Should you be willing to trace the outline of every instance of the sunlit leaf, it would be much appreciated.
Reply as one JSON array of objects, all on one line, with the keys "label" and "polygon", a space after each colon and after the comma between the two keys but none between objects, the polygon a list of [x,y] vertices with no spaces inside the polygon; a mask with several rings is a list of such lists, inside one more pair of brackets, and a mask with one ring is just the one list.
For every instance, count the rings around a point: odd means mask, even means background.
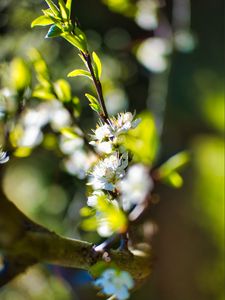
[{"label": "sunlit leaf", "polygon": [[32,148],[28,147],[20,147],[14,151],[13,155],[17,157],[26,157],[30,155],[32,151]]},{"label": "sunlit leaf", "polygon": [[68,15],[68,10],[64,1],[65,0],[58,0],[61,13],[63,19],[66,19],[64,20],[68,19],[69,13]]},{"label": "sunlit leaf", "polygon": [[73,97],[72,101],[73,107],[74,116],[77,117],[79,117],[81,113],[81,108],[80,99],[77,97]]},{"label": "sunlit leaf", "polygon": [[50,92],[45,90],[42,87],[41,89],[37,89],[33,91],[32,96],[32,97],[44,100],[50,100],[55,99],[55,95]]},{"label": "sunlit leaf", "polygon": [[21,58],[17,57],[18,58],[14,58],[10,65],[11,81],[12,86],[18,91],[22,91],[30,84],[31,80],[31,74],[26,62]]},{"label": "sunlit leaf", "polygon": [[36,26],[45,26],[50,25],[54,23],[52,19],[50,17],[46,16],[40,16],[34,20],[31,24],[31,26],[32,28]]},{"label": "sunlit leaf", "polygon": [[96,53],[94,52],[93,51],[92,56],[94,64],[94,70],[97,78],[100,79],[102,71],[102,65],[100,59]]},{"label": "sunlit leaf", "polygon": [[86,206],[80,209],[80,215],[83,217],[88,217],[92,215],[93,215],[93,209],[87,206]]},{"label": "sunlit leaf", "polygon": [[42,85],[47,88],[49,88],[51,85],[50,80],[50,76],[46,62],[44,60],[39,52],[34,48],[32,48],[29,52],[29,56],[31,60],[35,70],[37,77],[37,78],[41,85]]},{"label": "sunlit leaf", "polygon": [[49,29],[48,33],[46,34],[45,38],[51,38],[60,36],[62,34],[62,30],[57,26],[56,25],[52,25]]},{"label": "sunlit leaf", "polygon": [[46,2],[53,13],[54,15],[59,16],[60,14],[60,12],[58,8],[54,3],[53,1],[49,0],[45,0],[45,2]]},{"label": "sunlit leaf", "polygon": [[78,69],[73,71],[72,71],[66,76],[71,77],[84,76],[90,78],[88,79],[92,79],[90,72],[86,71],[87,70]]},{"label": "sunlit leaf", "polygon": [[70,34],[66,32],[62,34],[62,38],[63,37],[74,46],[79,50],[83,52],[87,52],[87,46],[85,42],[78,37],[74,35]]},{"label": "sunlit leaf", "polygon": [[158,172],[160,178],[164,178],[166,177],[173,172],[178,170],[185,166],[190,160],[190,156],[188,152],[184,151],[175,155],[170,158],[158,168],[157,172]]},{"label": "sunlit leaf", "polygon": [[68,15],[70,19],[72,7],[72,0],[67,0],[66,5],[66,6],[68,10]]},{"label": "sunlit leaf", "polygon": [[66,128],[62,128],[60,131],[64,136],[70,139],[73,139],[79,137],[79,135],[75,132],[73,128],[65,127]]},{"label": "sunlit leaf", "polygon": [[98,223],[97,224],[97,220],[95,216],[82,220],[81,224],[81,228],[86,231],[95,231],[97,227]]},{"label": "sunlit leaf", "polygon": [[175,171],[173,172],[171,172],[168,176],[163,179],[163,182],[172,187],[176,188],[180,188],[183,184],[183,180],[181,176]]},{"label": "sunlit leaf", "polygon": [[133,153],[133,161],[137,162],[141,162],[145,164],[152,165],[156,158],[158,152],[159,144],[159,139],[154,119],[151,113],[147,112],[144,112],[136,117],[141,119],[140,124],[134,129],[130,130],[124,138],[123,142],[125,147]]},{"label": "sunlit leaf", "polygon": [[85,95],[88,99],[90,103],[90,106],[94,111],[99,112],[101,111],[101,107],[97,99],[98,98],[96,98],[93,96],[87,93]]},{"label": "sunlit leaf", "polygon": [[71,100],[71,88],[69,84],[66,80],[62,79],[58,79],[54,84],[54,89],[57,96],[59,100],[64,101],[62,102],[67,102]]}]

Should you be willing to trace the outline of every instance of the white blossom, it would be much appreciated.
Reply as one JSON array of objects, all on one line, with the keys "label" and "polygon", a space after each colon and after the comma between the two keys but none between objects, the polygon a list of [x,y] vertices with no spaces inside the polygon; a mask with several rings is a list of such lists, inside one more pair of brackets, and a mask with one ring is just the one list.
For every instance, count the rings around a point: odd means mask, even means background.
[{"label": "white blossom", "polygon": [[140,164],[138,164],[131,166],[128,170],[128,172],[125,178],[119,182],[118,187],[120,189],[121,193],[121,199],[123,208],[125,211],[129,211],[132,207],[132,206],[140,204],[144,202],[146,197],[148,194],[153,188],[153,181],[148,173],[148,169],[144,166]]},{"label": "white blossom", "polygon": [[125,169],[127,168],[128,164],[128,153],[126,152],[124,153],[120,156],[118,152],[114,152],[114,153],[104,159],[99,161],[94,167],[91,173],[89,180],[88,185],[92,185],[93,189],[98,190],[104,189],[105,190],[113,191],[115,187],[116,182],[120,179],[124,177],[125,173]]},{"label": "white blossom", "polygon": [[104,124],[100,122],[95,130],[93,130],[92,140],[90,144],[96,147],[98,152],[103,153],[109,154],[112,153],[116,145],[117,147],[120,142],[118,137],[122,134],[126,134],[130,129],[135,129],[140,122],[140,119],[138,119],[134,120],[134,116],[131,112],[127,112],[125,113],[119,113],[116,117],[112,117],[107,121],[109,122]]},{"label": "white blossom", "polygon": [[114,117],[110,118],[110,121],[113,135],[116,136],[123,134],[127,132],[131,129],[135,129],[140,122],[140,119],[138,119],[134,120],[134,116],[132,113],[128,112],[125,113],[119,113],[117,117],[118,118]]},{"label": "white blossom", "polygon": [[129,298],[129,290],[133,288],[134,284],[134,282],[131,276],[128,272],[116,270],[111,268],[106,270],[102,273],[101,277],[96,280],[94,284],[98,287],[102,289],[102,293],[108,296],[112,295],[116,296],[116,299],[121,300],[125,300]]}]

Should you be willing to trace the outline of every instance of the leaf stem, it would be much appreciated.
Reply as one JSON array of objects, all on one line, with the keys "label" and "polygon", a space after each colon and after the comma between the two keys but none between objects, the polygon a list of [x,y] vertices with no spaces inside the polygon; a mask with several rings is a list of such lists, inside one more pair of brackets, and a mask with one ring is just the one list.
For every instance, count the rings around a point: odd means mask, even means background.
[{"label": "leaf stem", "polygon": [[96,78],[92,64],[92,62],[91,57],[89,52],[87,53],[81,52],[82,55],[87,64],[87,66],[89,70],[93,80],[96,90],[98,96],[98,100],[100,104],[102,109],[102,113],[100,113],[100,118],[101,118],[103,122],[107,123],[109,122],[109,118],[108,113],[106,108],[104,99],[103,95],[102,86],[100,80]]}]

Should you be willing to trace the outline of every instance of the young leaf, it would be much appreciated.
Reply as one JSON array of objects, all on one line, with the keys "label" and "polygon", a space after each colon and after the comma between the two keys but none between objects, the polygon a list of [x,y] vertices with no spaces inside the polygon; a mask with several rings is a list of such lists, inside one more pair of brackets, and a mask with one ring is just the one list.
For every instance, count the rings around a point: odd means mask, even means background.
[{"label": "young leaf", "polygon": [[62,79],[58,79],[54,84],[54,89],[57,96],[59,100],[64,101],[62,102],[67,102],[71,100],[71,89],[69,84],[66,80]]},{"label": "young leaf", "polygon": [[94,64],[94,70],[97,78],[100,79],[102,71],[102,65],[100,59],[96,53],[94,52],[93,51],[92,56]]},{"label": "young leaf", "polygon": [[50,17],[46,16],[40,16],[34,20],[31,24],[31,26],[32,28],[36,26],[45,26],[50,25],[54,23],[52,19]]},{"label": "young leaf", "polygon": [[101,111],[101,107],[97,99],[93,96],[87,93],[85,95],[89,101],[90,103],[90,107],[95,111],[99,113]]},{"label": "young leaf", "polygon": [[72,0],[67,0],[66,5],[66,6],[68,10],[68,16],[70,19],[72,7]]},{"label": "young leaf", "polygon": [[17,57],[15,58],[14,58],[10,65],[10,73],[11,83],[12,87],[16,89],[18,91],[23,91],[30,85],[31,79],[31,73],[29,68],[27,64],[22,58]]},{"label": "young leaf", "polygon": [[51,18],[54,23],[56,23],[60,21],[61,21],[61,17],[60,16],[56,16],[53,14],[51,9],[44,9],[46,10],[42,10],[43,14],[48,17]]},{"label": "young leaf", "polygon": [[37,89],[33,91],[32,96],[32,97],[44,100],[51,100],[55,98],[55,95],[48,91],[49,90],[44,90],[42,87],[41,89]]},{"label": "young leaf", "polygon": [[180,188],[183,184],[183,180],[181,176],[175,171],[171,173],[168,176],[163,179],[163,183],[164,182],[168,185],[174,188]]},{"label": "young leaf", "polygon": [[88,71],[80,69],[76,69],[78,70],[75,70],[71,72],[66,76],[70,77],[83,76],[90,78],[88,79],[92,79],[91,75]]},{"label": "young leaf", "polygon": [[68,19],[68,10],[65,4],[64,0],[58,0],[61,13],[63,19],[66,20]]},{"label": "young leaf", "polygon": [[59,16],[60,14],[60,12],[58,8],[54,3],[52,0],[45,0],[45,1],[48,5],[52,12],[55,16]]},{"label": "young leaf", "polygon": [[65,32],[65,33],[62,34],[62,38],[63,37],[74,46],[79,50],[83,52],[87,52],[87,45],[78,37],[74,35],[70,34],[69,34]]},{"label": "young leaf", "polygon": [[44,37],[47,38],[51,38],[60,36],[62,34],[62,30],[58,27],[56,25],[52,25],[49,30],[46,36]]},{"label": "young leaf", "polygon": [[175,155],[170,158],[164,163],[159,167],[158,172],[160,178],[164,178],[166,177],[173,172],[178,170],[180,169],[188,163],[190,159],[189,153],[185,151],[184,151]]},{"label": "young leaf", "polygon": [[39,52],[34,48],[32,48],[29,52],[29,56],[34,67],[38,81],[39,81],[40,85],[45,87],[48,88],[51,86],[50,77],[50,76],[47,64],[46,63]]}]

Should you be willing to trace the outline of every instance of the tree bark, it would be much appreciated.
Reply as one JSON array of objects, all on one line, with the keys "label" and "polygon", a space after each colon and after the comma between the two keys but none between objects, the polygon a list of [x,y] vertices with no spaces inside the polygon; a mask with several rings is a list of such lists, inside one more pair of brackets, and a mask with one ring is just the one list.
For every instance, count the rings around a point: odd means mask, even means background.
[{"label": "tree bark", "polygon": [[[0,248],[5,258],[5,265],[3,269],[0,273],[0,286],[5,284],[28,267],[36,263],[42,262],[57,265],[83,269],[89,271],[92,266],[98,262],[103,260],[102,255],[95,251],[92,244],[84,241],[63,237],[34,222],[24,215],[13,203],[8,200],[2,192],[0,192]],[[150,258],[146,255],[135,255],[128,251],[110,250],[109,256],[111,261],[121,269],[129,272],[138,283],[143,280],[150,274]]]}]

